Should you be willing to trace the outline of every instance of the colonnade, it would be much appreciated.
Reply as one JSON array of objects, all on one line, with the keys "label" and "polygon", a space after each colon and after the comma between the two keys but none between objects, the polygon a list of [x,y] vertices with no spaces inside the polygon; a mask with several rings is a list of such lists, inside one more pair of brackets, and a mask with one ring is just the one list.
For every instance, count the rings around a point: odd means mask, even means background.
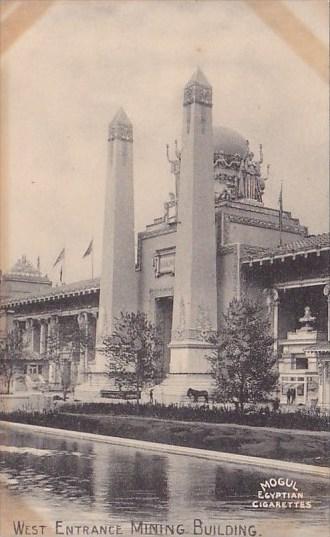
[{"label": "colonnade", "polygon": [[[291,355],[282,355],[279,364],[280,365],[279,372],[288,376],[298,374],[302,377],[312,375],[317,372],[318,390],[318,405],[322,408],[329,408],[330,402],[330,283],[323,285],[322,294],[320,292],[320,301],[324,296],[327,303],[327,322],[322,323],[323,328],[327,325],[327,333],[311,328],[305,337],[308,336],[305,345],[303,338],[299,330],[296,331],[297,335],[295,343],[296,350],[300,352],[299,356],[305,354],[310,360],[307,371],[291,371],[288,365],[284,366],[285,358],[290,361]],[[281,339],[279,330],[280,308],[280,291],[284,291],[286,288],[274,288],[265,290],[266,298],[272,321],[272,329],[274,340],[274,352],[276,353],[281,350],[278,346]],[[289,335],[295,332],[288,332],[283,342],[287,347],[286,338],[294,339]],[[305,392],[305,400],[307,395]]]},{"label": "colonnade", "polygon": [[[97,309],[91,311],[83,311],[85,310],[56,313],[52,315],[19,317],[14,322],[15,327],[22,331],[23,341],[23,351],[29,358],[29,362],[35,358],[40,364],[40,360],[47,363],[48,376],[47,381],[54,382],[54,365],[53,363],[55,356],[65,356],[68,352],[65,348],[68,344],[72,351],[74,343],[74,334],[75,329],[79,335],[79,340],[84,342],[84,345],[79,346],[76,350],[77,354],[79,353],[79,362],[77,359],[77,379],[80,383],[84,381],[89,371],[89,361],[94,359],[96,325],[97,317]],[[69,323],[73,329],[68,333],[64,339],[64,333]],[[72,333],[72,340],[70,343],[70,336]]]}]

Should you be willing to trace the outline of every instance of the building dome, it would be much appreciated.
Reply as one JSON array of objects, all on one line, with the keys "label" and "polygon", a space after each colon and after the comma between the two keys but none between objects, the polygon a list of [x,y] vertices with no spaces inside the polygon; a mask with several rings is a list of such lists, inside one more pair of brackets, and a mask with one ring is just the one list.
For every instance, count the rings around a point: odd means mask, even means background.
[{"label": "building dome", "polygon": [[222,152],[227,155],[233,155],[236,153],[242,157],[246,155],[247,149],[247,143],[245,138],[235,130],[225,127],[217,127],[219,126],[213,128],[213,137],[214,153],[218,153]]}]

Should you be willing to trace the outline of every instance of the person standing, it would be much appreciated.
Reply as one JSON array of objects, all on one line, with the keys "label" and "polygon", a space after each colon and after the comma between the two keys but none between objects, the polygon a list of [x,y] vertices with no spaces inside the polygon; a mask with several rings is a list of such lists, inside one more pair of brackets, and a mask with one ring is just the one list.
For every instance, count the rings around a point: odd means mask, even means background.
[{"label": "person standing", "polygon": [[287,391],[287,404],[290,405],[291,401],[291,388],[288,388]]}]

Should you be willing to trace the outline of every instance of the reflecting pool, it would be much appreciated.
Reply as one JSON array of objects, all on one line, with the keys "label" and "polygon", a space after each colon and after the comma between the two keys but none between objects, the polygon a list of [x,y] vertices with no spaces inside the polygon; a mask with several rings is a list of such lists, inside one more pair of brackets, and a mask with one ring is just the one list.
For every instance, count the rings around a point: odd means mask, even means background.
[{"label": "reflecting pool", "polygon": [[[12,537],[16,535],[104,535],[193,535],[267,537],[328,537],[328,512],[329,484],[326,480],[281,472],[206,461],[193,457],[167,454],[82,440],[69,439],[64,432],[59,438],[43,434],[0,429],[1,523],[1,537]],[[286,485],[280,484],[279,478],[287,479]]]}]

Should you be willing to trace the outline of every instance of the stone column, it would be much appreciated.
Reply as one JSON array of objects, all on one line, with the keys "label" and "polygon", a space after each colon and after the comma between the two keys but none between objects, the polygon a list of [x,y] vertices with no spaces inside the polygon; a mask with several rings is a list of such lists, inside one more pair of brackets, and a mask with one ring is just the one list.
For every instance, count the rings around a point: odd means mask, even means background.
[{"label": "stone column", "polygon": [[34,340],[33,324],[33,320],[34,319],[30,318],[26,320],[26,324],[27,340],[27,344],[28,350],[29,350],[33,352]]},{"label": "stone column", "polygon": [[47,348],[47,355],[49,362],[49,382],[52,383],[56,382],[56,368],[55,361],[58,357],[59,349],[59,333],[58,328],[59,320],[57,315],[52,315],[48,320],[48,327],[47,331],[48,335]]},{"label": "stone column", "polygon": [[[79,330],[84,340],[84,347],[79,361],[78,372],[78,384],[86,380],[88,369],[88,341],[89,333],[88,312],[80,312],[77,317],[78,327],[79,325]],[[79,353],[81,354],[81,348]]]},{"label": "stone column", "polygon": [[46,319],[41,319],[40,324],[40,355],[45,355],[47,351],[47,336],[48,326],[45,320]]},{"label": "stone column", "polygon": [[274,291],[273,298],[273,318],[274,348],[274,352],[277,353],[278,351],[279,325],[279,306],[280,302],[279,297],[277,290],[272,290]]},{"label": "stone column", "polygon": [[40,352],[40,321],[39,319],[35,319],[33,320],[32,321],[32,351],[39,354]]},{"label": "stone column", "polygon": [[[185,384],[197,389],[201,387],[209,371],[209,363],[205,356],[211,350],[205,339],[206,334],[217,329],[216,243],[213,166],[212,94],[212,88],[199,68],[186,85],[184,91],[183,144],[181,158],[179,209],[180,219],[177,224],[176,243],[175,276],[172,333],[170,347],[171,351],[170,374],[180,374],[183,395],[187,390]],[[211,382],[208,374],[207,382]],[[188,376],[185,380],[183,374]],[[196,374],[201,375],[197,379]]]},{"label": "stone column", "polygon": [[329,283],[327,284],[326,284],[323,290],[324,296],[327,297],[327,303],[328,307],[327,312],[327,324],[328,330],[327,328],[328,336],[327,334],[328,340],[329,342],[330,340],[330,283]]},{"label": "stone column", "polygon": [[321,356],[317,356],[317,365],[319,377],[319,390],[318,394],[319,398],[318,402],[321,408],[323,408],[324,403],[325,389],[325,364]]},{"label": "stone column", "polygon": [[274,342],[273,348],[275,353],[277,353],[278,349],[279,322],[279,305],[280,303],[278,291],[275,289],[264,289],[263,293],[266,297],[266,302],[269,313],[271,317],[272,327]]},{"label": "stone column", "polygon": [[[91,312],[90,314],[89,329],[89,336],[91,339],[91,346],[89,350],[88,356],[88,360],[92,362],[95,358],[96,348],[96,335],[98,320],[98,312]],[[88,363],[88,373],[90,369],[89,364]]]}]

